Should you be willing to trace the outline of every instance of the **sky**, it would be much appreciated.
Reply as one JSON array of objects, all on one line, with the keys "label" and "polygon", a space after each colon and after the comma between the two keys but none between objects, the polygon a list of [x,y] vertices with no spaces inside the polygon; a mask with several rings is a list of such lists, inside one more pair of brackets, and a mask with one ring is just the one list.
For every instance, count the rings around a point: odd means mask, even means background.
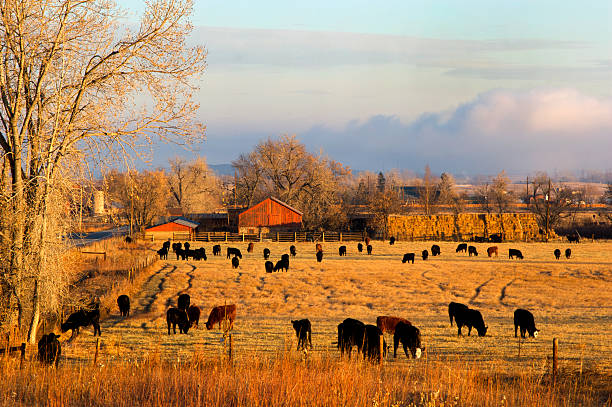
[{"label": "sky", "polygon": [[[242,153],[250,151],[261,139],[294,133],[312,152],[320,152],[355,169],[379,171],[394,168],[420,170],[428,163],[434,172],[469,174],[522,173],[541,170],[556,171],[585,169],[612,170],[612,1],[606,0],[571,2],[529,0],[487,1],[389,1],[338,0],[282,1],[196,1],[194,5],[192,43],[206,45],[208,67],[200,85],[198,119],[207,126],[207,140],[192,153],[169,147],[160,148],[154,162],[161,164],[173,155],[204,155],[211,164],[228,163]],[[145,3],[131,0],[120,3],[129,11],[129,20],[137,21]]]}]

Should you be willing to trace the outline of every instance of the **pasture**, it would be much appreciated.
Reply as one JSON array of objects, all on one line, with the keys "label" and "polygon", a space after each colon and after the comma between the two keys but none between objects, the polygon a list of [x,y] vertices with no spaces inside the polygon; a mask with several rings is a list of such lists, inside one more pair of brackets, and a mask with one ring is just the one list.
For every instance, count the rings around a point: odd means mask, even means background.
[{"label": "pasture", "polygon": [[[612,368],[612,243],[499,243],[499,257],[488,258],[485,252],[490,243],[476,243],[479,257],[468,257],[467,253],[455,253],[456,243],[440,242],[442,254],[424,261],[419,257],[422,249],[430,250],[433,242],[397,242],[391,247],[388,242],[374,241],[372,256],[357,252],[357,242],[323,243],[324,257],[322,263],[316,263],[314,243],[297,243],[297,257],[291,258],[289,272],[265,273],[262,250],[268,246],[273,262],[289,251],[290,243],[256,243],[254,253],[246,253],[247,243],[222,244],[222,256],[212,256],[212,244],[192,244],[192,248],[206,247],[208,261],[177,261],[172,252],[148,277],[132,300],[130,317],[122,320],[116,307],[102,324],[100,361],[137,361],[152,355],[171,361],[190,361],[196,356],[206,359],[219,359],[223,353],[222,335],[218,329],[207,331],[204,324],[212,306],[234,303],[238,306],[233,332],[235,361],[273,358],[289,348],[297,360],[304,356],[295,351],[296,339],[290,323],[291,319],[309,318],[312,323],[314,348],[309,357],[320,354],[325,359],[339,357],[335,345],[337,324],[349,316],[374,325],[377,315],[395,315],[407,318],[420,329],[426,349],[426,361],[407,360],[400,347],[397,360],[388,354],[384,364],[402,366],[440,361],[497,373],[510,373],[528,370],[536,374],[549,372],[552,338],[559,338],[559,367],[567,371],[591,371],[609,375]],[[203,308],[199,329],[191,329],[187,335],[168,335],[165,314],[168,307],[175,306],[178,294],[189,293],[192,303]],[[457,337],[457,326],[450,327],[447,309],[449,301],[461,302],[481,311],[489,328],[486,337],[468,336]],[[91,328],[85,328],[75,340],[62,346],[67,363],[91,360],[95,343]],[[540,336],[522,341],[518,357],[519,342],[514,336],[512,317],[515,308],[526,308],[533,312]],[[230,260],[224,256],[227,245],[241,249],[243,257],[237,270],[232,269]],[[572,247],[572,259],[555,260],[553,250]],[[508,260],[509,247],[521,249],[525,260]],[[415,264],[401,264],[405,252],[416,252]],[[347,257],[338,256],[338,246],[347,245]],[[392,337],[386,336],[387,343],[392,345]]]}]

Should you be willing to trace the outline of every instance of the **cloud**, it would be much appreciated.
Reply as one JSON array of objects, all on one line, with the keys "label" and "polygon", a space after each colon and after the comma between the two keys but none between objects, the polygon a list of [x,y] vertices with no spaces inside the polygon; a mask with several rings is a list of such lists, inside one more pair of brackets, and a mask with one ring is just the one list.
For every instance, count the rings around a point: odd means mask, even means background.
[{"label": "cloud", "polygon": [[345,162],[355,168],[376,169],[396,167],[418,169],[428,163],[438,170],[475,173],[494,173],[504,169],[515,172],[541,170],[606,169],[611,168],[612,135],[612,99],[594,98],[570,89],[541,89],[528,91],[495,90],[484,93],[450,111],[424,114],[411,123],[404,123],[394,116],[374,116],[364,122],[351,121],[342,130],[333,130],[319,125],[302,134],[301,139],[313,149],[321,148],[333,158]]}]

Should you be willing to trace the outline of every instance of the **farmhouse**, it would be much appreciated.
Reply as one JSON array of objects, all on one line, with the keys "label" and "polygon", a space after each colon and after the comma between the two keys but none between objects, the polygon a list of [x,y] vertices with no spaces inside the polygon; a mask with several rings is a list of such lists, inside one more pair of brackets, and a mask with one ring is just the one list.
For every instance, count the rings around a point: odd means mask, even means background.
[{"label": "farmhouse", "polygon": [[289,205],[273,197],[270,197],[239,214],[238,221],[238,232],[251,234],[260,233],[267,233],[271,231],[297,231],[301,229],[302,223],[302,213]]},{"label": "farmhouse", "polygon": [[189,233],[190,238],[194,236],[195,230],[198,226],[198,224],[184,217],[177,217],[165,222],[145,229],[145,236],[150,239],[159,240],[173,239],[174,233]]}]

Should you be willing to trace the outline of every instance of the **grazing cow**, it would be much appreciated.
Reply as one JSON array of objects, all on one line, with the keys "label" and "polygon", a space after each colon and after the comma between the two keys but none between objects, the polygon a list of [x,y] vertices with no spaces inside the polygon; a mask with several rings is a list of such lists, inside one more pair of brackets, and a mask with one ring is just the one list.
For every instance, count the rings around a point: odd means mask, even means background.
[{"label": "grazing cow", "polygon": [[273,271],[288,271],[289,264],[285,260],[281,259],[274,265]]},{"label": "grazing cow", "polygon": [[323,249],[322,250],[322,245],[319,243],[317,243],[316,246],[316,252],[322,251]]},{"label": "grazing cow", "polygon": [[215,245],[214,245],[212,250],[213,254],[213,256],[220,256],[221,254],[221,245],[217,245],[219,244]]},{"label": "grazing cow", "polygon": [[68,330],[72,330],[71,338],[78,334],[80,327],[86,327],[93,324],[94,332],[94,337],[97,334],[101,336],[101,331],[99,323],[100,317],[100,313],[98,308],[91,310],[80,310],[71,314],[66,321],[67,322],[61,324],[61,331],[64,332]]},{"label": "grazing cow", "polygon": [[185,310],[177,308],[172,307],[167,310],[167,317],[168,335],[172,334],[171,333],[171,326],[175,335],[176,333],[176,326],[179,325],[179,333],[187,334],[190,327],[189,319],[187,314]]},{"label": "grazing cow", "polygon": [[230,259],[231,256],[240,257],[238,258],[242,259],[241,251],[240,250],[236,248],[228,247],[226,251],[227,255],[227,259]]},{"label": "grazing cow", "polygon": [[364,239],[366,246],[370,244],[371,239],[368,237],[367,237]]},{"label": "grazing cow", "polygon": [[522,260],[523,258],[523,256],[520,250],[516,249],[511,249],[510,247],[509,252],[509,258],[512,259],[515,257]]},{"label": "grazing cow", "polygon": [[191,305],[187,310],[187,314],[189,322],[189,326],[192,327],[194,326],[199,327],[199,320],[201,313],[201,311],[199,307],[195,305]]},{"label": "grazing cow", "polygon": [[193,251],[193,258],[198,261],[202,260],[206,261],[207,259],[205,248],[200,247],[200,248]]},{"label": "grazing cow", "polygon": [[459,310],[467,310],[468,308],[467,306],[461,303],[454,302],[450,302],[448,307],[448,311],[451,327],[453,324],[453,319],[456,315]]},{"label": "grazing cow", "polygon": [[363,245],[362,243],[358,243],[357,248],[359,253],[362,253],[363,251]]},{"label": "grazing cow", "polygon": [[568,235],[567,236],[568,242],[571,243],[573,242],[578,243],[580,242],[580,236],[576,233]]},{"label": "grazing cow", "polygon": [[401,341],[406,357],[410,358],[408,351],[409,349],[413,359],[417,359],[421,357],[422,352],[425,348],[421,345],[421,339],[420,330],[411,324],[409,323],[399,322],[396,327],[394,334],[394,358],[397,358],[397,347]]},{"label": "grazing cow", "polygon": [[367,250],[367,254],[370,255],[372,254],[372,245],[370,245],[368,244],[366,248]]},{"label": "grazing cow", "polygon": [[61,353],[61,345],[58,339],[61,336],[57,335],[53,333],[46,334],[42,336],[38,343],[38,359],[43,363],[51,365],[53,364],[58,365]]},{"label": "grazing cow", "polygon": [[236,304],[231,304],[229,305],[219,306],[215,306],[211,311],[209,315],[208,320],[206,323],[206,327],[208,330],[213,329],[215,324],[219,323],[219,329],[221,329],[222,322],[225,320],[229,321],[229,329],[233,329],[233,323],[236,317]]},{"label": "grazing cow", "polygon": [[463,252],[467,252],[468,248],[468,247],[467,243],[462,243],[458,245],[456,249],[456,253]]},{"label": "grazing cow", "polygon": [[468,248],[468,253],[471,258],[472,255],[477,256],[478,256],[478,253],[476,247],[470,245]]},{"label": "grazing cow", "polygon": [[312,348],[311,335],[311,322],[307,319],[302,319],[300,320],[292,320],[291,322],[296,333],[298,339],[297,350],[309,348]]},{"label": "grazing cow", "polygon": [[493,243],[502,243],[503,239],[501,234],[499,233],[495,233],[497,234],[491,234],[489,237],[489,241]]},{"label": "grazing cow", "polygon": [[390,245],[394,245],[395,241],[396,241],[395,237],[391,236],[393,237],[390,237],[389,243]]},{"label": "grazing cow", "polygon": [[414,264],[415,257],[415,253],[405,253],[403,256],[402,263],[411,262]]},{"label": "grazing cow", "polygon": [[459,307],[454,311],[456,311],[454,316],[458,329],[458,335],[462,335],[461,331],[463,326],[467,326],[469,330],[468,331],[468,336],[470,336],[472,328],[476,328],[479,336],[485,336],[488,328],[484,323],[482,315],[480,311],[468,308],[464,309]]},{"label": "grazing cow", "polygon": [[157,250],[157,254],[160,256],[160,260],[166,260],[168,257],[168,250],[164,247],[160,248],[162,249]]},{"label": "grazing cow", "polygon": [[172,244],[172,249],[175,253],[182,248],[182,244],[180,242],[176,242]]},{"label": "grazing cow", "polygon": [[427,260],[429,256],[429,254],[427,250],[423,250],[422,253],[422,258],[423,260]]},{"label": "grazing cow", "polygon": [[365,326],[363,322],[350,318],[348,318],[338,325],[338,347],[342,356],[346,351],[350,360],[351,353],[353,346],[357,346],[358,350],[358,353],[361,352],[364,344]]},{"label": "grazing cow", "polygon": [[487,247],[487,251],[488,257],[492,257],[492,256],[494,253],[497,258],[498,254],[498,248],[497,246],[493,246],[488,248]]},{"label": "grazing cow", "polygon": [[176,256],[176,260],[178,260],[182,257],[184,260],[185,258],[184,250],[182,248],[178,247],[174,251]]},{"label": "grazing cow", "polygon": [[295,245],[291,245],[290,248],[290,253],[292,257],[294,257],[298,254],[297,253]]},{"label": "grazing cow", "polygon": [[371,360],[378,360],[380,356],[380,340],[383,339],[383,353],[382,357],[386,355],[386,342],[384,339],[382,331],[378,327],[374,325],[365,325],[364,345],[362,349],[364,356],[364,360],[366,357]]},{"label": "grazing cow", "polygon": [[178,303],[178,308],[184,311],[185,311],[189,308],[190,304],[190,296],[187,294],[182,294],[180,295],[179,295],[177,303]]},{"label": "grazing cow", "polygon": [[347,254],[347,249],[345,245],[339,247],[339,256],[346,256]]},{"label": "grazing cow", "polygon": [[263,251],[263,255],[265,260],[268,260],[270,256],[270,250],[268,248],[264,248]]},{"label": "grazing cow", "polygon": [[171,243],[170,240],[165,241],[162,245],[162,247],[167,249],[169,251],[171,247]]},{"label": "grazing cow", "polygon": [[431,251],[432,257],[433,257],[437,256],[441,254],[440,246],[434,244],[433,246],[432,244]]},{"label": "grazing cow", "polygon": [[117,299],[117,303],[120,311],[120,315],[123,317],[127,317],[129,316],[130,308],[130,300],[128,296],[126,295],[120,295]]},{"label": "grazing cow", "polygon": [[321,250],[322,251],[317,251],[316,256],[317,262],[322,262],[323,256],[323,251]]},{"label": "grazing cow", "polygon": [[554,250],[554,255],[557,260],[559,260],[561,255],[561,250],[557,248],[557,249]]},{"label": "grazing cow", "polygon": [[132,238],[130,236],[126,236],[124,240],[125,242],[125,243],[129,244],[132,243]]},{"label": "grazing cow", "polygon": [[190,243],[189,242],[185,242],[183,245],[184,249],[187,251],[188,251],[190,247]]},{"label": "grazing cow", "polygon": [[274,263],[271,261],[266,261],[265,264],[265,269],[267,273],[272,273],[274,270]]},{"label": "grazing cow", "polygon": [[565,251],[565,256],[568,260],[571,256],[571,249],[569,248],[568,247]]},{"label": "grazing cow", "polygon": [[255,243],[251,242],[248,244],[247,251],[248,253],[252,253],[254,249],[254,244]]},{"label": "grazing cow", "polygon": [[384,333],[386,332],[392,334],[395,332],[396,327],[398,323],[402,322],[406,324],[411,324],[411,322],[403,318],[392,316],[378,316],[376,320],[376,324],[379,329]]},{"label": "grazing cow", "polygon": [[232,267],[232,268],[237,269],[239,266],[239,260],[237,256],[236,256],[231,259]]},{"label": "grazing cow", "polygon": [[521,338],[525,338],[525,333],[528,332],[530,337],[537,338],[539,331],[540,330],[536,329],[533,315],[530,311],[523,309],[516,309],[514,312],[515,337],[517,337],[517,329],[520,327]]}]

